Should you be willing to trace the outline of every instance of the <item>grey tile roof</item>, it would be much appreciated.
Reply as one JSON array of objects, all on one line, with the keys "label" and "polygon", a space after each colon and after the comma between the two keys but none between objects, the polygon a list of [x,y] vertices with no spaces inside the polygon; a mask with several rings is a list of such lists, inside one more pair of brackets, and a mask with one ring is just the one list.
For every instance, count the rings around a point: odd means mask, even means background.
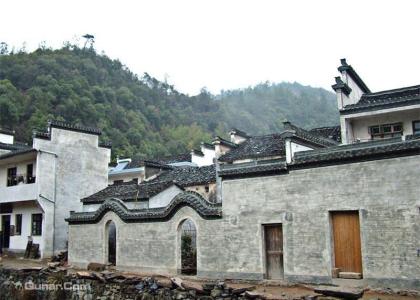
[{"label": "grey tile roof", "polygon": [[15,131],[4,128],[0,128],[0,133],[8,135],[13,135],[13,136],[15,135]]},{"label": "grey tile roof", "polygon": [[129,200],[133,200],[137,199],[138,191],[138,184],[134,182],[126,182],[128,183],[113,184],[100,191],[82,199],[81,201],[84,203],[100,203],[109,199],[116,197],[124,201]]},{"label": "grey tile roof", "polygon": [[75,124],[71,124],[66,122],[54,120],[50,120],[49,122],[48,120],[49,127],[56,128],[71,130],[79,132],[97,135],[101,135],[101,131],[97,128],[89,127],[81,125]]},{"label": "grey tile roof", "polygon": [[223,137],[217,136],[216,136],[213,141],[213,144],[220,144],[226,146],[230,148],[236,148],[237,146],[238,145],[232,142],[222,138]]},{"label": "grey tile roof", "polygon": [[34,130],[33,133],[33,137],[36,138],[42,139],[49,140],[51,139],[51,135],[50,132],[49,132]]},{"label": "grey tile roof", "polygon": [[326,163],[334,164],[365,160],[368,159],[377,159],[409,154],[420,155],[420,136],[412,136],[405,140],[405,141],[400,138],[394,138],[390,139],[367,142],[331,147],[323,149],[318,149],[310,151],[297,152],[294,157],[294,161],[288,168],[298,167],[304,165],[320,165]]},{"label": "grey tile roof", "polygon": [[209,143],[203,142],[202,141],[201,146],[203,146],[205,148],[212,150],[216,149],[215,148],[215,146]]},{"label": "grey tile roof", "polygon": [[116,198],[126,201],[139,200],[145,200],[158,194],[172,185],[176,185],[182,189],[183,188],[188,186],[203,185],[216,182],[216,176],[215,165],[211,166],[197,167],[172,167],[171,169],[164,171],[158,176],[152,180],[142,182],[138,184],[134,182],[121,183],[111,185],[100,191],[81,200],[84,203],[101,203],[107,200],[107,199]]},{"label": "grey tile roof", "polygon": [[221,169],[218,174],[222,177],[226,178],[227,177],[238,177],[253,176],[257,174],[259,175],[266,174],[264,175],[271,174],[275,174],[287,170],[286,163],[284,159],[280,159],[276,160],[269,160],[255,161],[247,163],[232,164],[220,165]]},{"label": "grey tile roof", "polygon": [[236,128],[232,128],[230,132],[228,133],[233,134],[234,134],[245,138],[250,136],[245,132]]},{"label": "grey tile roof", "polygon": [[227,162],[232,162],[236,160],[249,159],[266,157],[279,156],[285,156],[284,138],[279,134],[267,134],[269,135],[255,136],[251,136],[245,141],[240,144],[235,148],[220,157],[218,161]]},{"label": "grey tile roof", "polygon": [[182,187],[192,186],[197,185],[202,185],[216,182],[216,174],[215,165],[209,165],[211,166],[193,167],[175,167],[171,170],[166,171],[161,174],[156,178],[148,182],[173,182]]},{"label": "grey tile roof", "polygon": [[317,147],[321,146],[328,147],[333,146],[338,144],[337,141],[333,140],[334,139],[327,138],[321,135],[317,132],[313,131],[312,132],[298,127],[294,125],[289,122],[284,122],[285,129],[292,132],[294,137],[302,140],[312,144]]},{"label": "grey tile roof", "polygon": [[404,106],[409,105],[420,104],[420,85],[415,85],[417,86],[413,86],[390,90],[372,93],[367,93],[363,94],[361,98],[357,103],[345,106],[340,112],[342,114],[348,114],[350,113],[366,111],[384,108],[390,108]]},{"label": "grey tile roof", "polygon": [[313,128],[309,130],[310,133],[319,135],[324,137],[325,138],[331,139],[337,142],[341,142],[341,129],[340,125],[335,125],[337,126],[327,126],[323,127]]},{"label": "grey tile roof", "polygon": [[326,147],[335,145],[338,143],[331,139],[323,137],[323,136],[315,132],[311,132],[298,127],[288,122],[284,122],[285,129],[282,133],[278,133],[260,136],[253,136],[249,137],[235,148],[220,157],[218,161],[225,162],[232,162],[237,160],[248,159],[265,158],[279,156],[285,156],[285,138],[288,137],[299,139],[299,140],[310,144],[316,147]]},{"label": "grey tile roof", "polygon": [[12,157],[21,155],[31,153],[36,153],[37,151],[36,149],[30,148],[25,148],[27,149],[22,149],[16,150],[0,155],[0,160],[6,159]]},{"label": "grey tile roof", "polygon": [[32,147],[28,145],[23,143],[19,143],[9,144],[0,142],[0,149],[5,150],[14,151],[26,149],[32,149]]},{"label": "grey tile roof", "polygon": [[145,161],[152,162],[164,165],[169,164],[180,162],[191,162],[191,153],[181,153],[183,154],[179,154],[168,156],[157,157],[149,159],[134,159],[129,163],[127,165],[124,169],[129,169],[142,167],[145,165]]},{"label": "grey tile roof", "polygon": [[201,150],[196,149],[192,149],[192,151],[191,152],[196,155],[201,156],[202,156],[203,158],[204,154]]},{"label": "grey tile roof", "polygon": [[200,195],[198,193],[186,191],[177,195],[170,203],[168,206],[160,208],[138,209],[128,209],[122,201],[114,198],[112,199],[108,199],[101,205],[99,209],[94,212],[71,212],[70,217],[65,220],[70,224],[96,223],[99,222],[108,211],[111,211],[118,215],[124,222],[143,222],[164,221],[170,219],[181,207],[188,206],[192,208],[202,217],[206,219],[219,218],[222,216],[222,208],[221,204],[214,204],[207,201]]}]

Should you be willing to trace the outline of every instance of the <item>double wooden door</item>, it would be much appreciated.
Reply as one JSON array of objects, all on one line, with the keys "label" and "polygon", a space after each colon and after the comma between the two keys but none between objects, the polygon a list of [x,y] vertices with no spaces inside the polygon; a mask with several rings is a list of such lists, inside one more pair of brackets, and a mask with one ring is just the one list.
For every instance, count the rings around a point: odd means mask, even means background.
[{"label": "double wooden door", "polygon": [[362,264],[361,245],[360,232],[359,215],[357,211],[341,211],[339,212],[333,212],[332,215],[333,237],[334,241],[335,267],[340,269],[340,272],[353,272],[362,274]]},{"label": "double wooden door", "polygon": [[269,279],[282,279],[284,274],[283,261],[283,233],[281,224],[275,224],[273,225],[266,225],[264,226],[266,261],[266,277]]}]

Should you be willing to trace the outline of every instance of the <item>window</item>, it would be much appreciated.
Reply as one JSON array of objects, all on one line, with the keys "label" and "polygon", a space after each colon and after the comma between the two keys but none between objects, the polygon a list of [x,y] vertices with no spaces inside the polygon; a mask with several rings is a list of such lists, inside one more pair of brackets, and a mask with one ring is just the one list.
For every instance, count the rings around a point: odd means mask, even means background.
[{"label": "window", "polygon": [[209,186],[205,186],[205,192],[208,193],[209,191]]},{"label": "window", "polygon": [[42,214],[32,214],[32,223],[31,221],[32,227],[31,232],[33,236],[37,236],[42,235]]},{"label": "window", "polygon": [[35,183],[35,178],[33,174],[33,164],[28,164],[27,167],[26,181],[28,184]]},{"label": "window", "polygon": [[22,223],[22,214],[16,214],[15,217],[15,235],[21,235]]},{"label": "window", "polygon": [[413,134],[416,135],[420,135],[420,121],[413,121]]},{"label": "window", "polygon": [[7,171],[7,186],[13,186],[17,185],[17,168],[15,167],[11,168],[8,168]]},{"label": "window", "polygon": [[371,136],[372,139],[379,139],[395,137],[402,136],[403,132],[403,128],[402,123],[395,123],[393,124],[386,124],[374,126],[369,127],[369,132]]}]

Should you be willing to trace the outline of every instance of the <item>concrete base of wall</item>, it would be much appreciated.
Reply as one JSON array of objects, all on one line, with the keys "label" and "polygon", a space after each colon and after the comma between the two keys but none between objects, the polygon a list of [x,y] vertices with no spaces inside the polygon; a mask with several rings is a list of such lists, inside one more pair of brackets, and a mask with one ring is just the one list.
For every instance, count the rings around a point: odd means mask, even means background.
[{"label": "concrete base of wall", "polygon": [[254,280],[259,281],[264,279],[264,274],[262,273],[255,273],[227,272],[205,271],[199,271],[198,269],[197,273],[197,277],[208,279],[228,279],[249,280]]},{"label": "concrete base of wall", "polygon": [[[406,289],[417,289],[420,285],[420,279],[381,278],[365,278],[360,280],[350,280],[352,281],[351,285],[362,287],[383,288]],[[265,280],[265,274],[261,273],[222,272],[210,271],[201,271],[197,270],[197,277],[201,279],[206,279],[213,280],[217,279],[221,280],[228,279],[240,280],[259,281]],[[326,284],[343,285],[349,285],[346,279],[334,279],[328,276],[304,275],[287,275],[287,273],[281,281],[287,283],[302,283],[318,285]],[[165,268],[141,267],[118,265],[115,268],[120,271],[128,271],[147,274],[157,274],[171,277],[181,273],[179,269]],[[72,263],[72,266],[77,268],[86,269],[88,264],[89,263]]]},{"label": "concrete base of wall", "polygon": [[389,278],[366,278],[362,280],[368,285],[368,286],[381,288],[385,287],[397,289],[409,289],[418,290],[420,286],[420,279],[411,279]]},{"label": "concrete base of wall", "polygon": [[177,269],[165,268],[144,267],[128,266],[122,265],[118,265],[117,264],[116,269],[120,271],[128,271],[140,273],[153,274],[157,274],[165,276],[173,276],[177,274]]},{"label": "concrete base of wall", "polygon": [[332,284],[332,278],[328,276],[305,275],[304,275],[285,275],[285,281],[292,283],[300,283],[317,284],[315,285],[322,284]]}]

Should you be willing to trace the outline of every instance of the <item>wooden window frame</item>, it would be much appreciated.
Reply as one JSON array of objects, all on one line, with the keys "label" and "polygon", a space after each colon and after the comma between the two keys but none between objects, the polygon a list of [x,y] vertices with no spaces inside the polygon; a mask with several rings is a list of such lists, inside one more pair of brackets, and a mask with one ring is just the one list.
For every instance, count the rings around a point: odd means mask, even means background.
[{"label": "wooden window frame", "polygon": [[[369,126],[369,133],[371,137],[372,140],[379,139],[389,138],[398,136],[402,136],[404,131],[403,124],[402,122],[398,122],[394,123],[382,124],[377,125]],[[396,126],[400,126],[402,130],[394,130],[395,125]],[[390,127],[390,131],[388,132],[383,131],[386,127]],[[378,133],[374,133],[373,130],[377,128],[378,129]]]}]

